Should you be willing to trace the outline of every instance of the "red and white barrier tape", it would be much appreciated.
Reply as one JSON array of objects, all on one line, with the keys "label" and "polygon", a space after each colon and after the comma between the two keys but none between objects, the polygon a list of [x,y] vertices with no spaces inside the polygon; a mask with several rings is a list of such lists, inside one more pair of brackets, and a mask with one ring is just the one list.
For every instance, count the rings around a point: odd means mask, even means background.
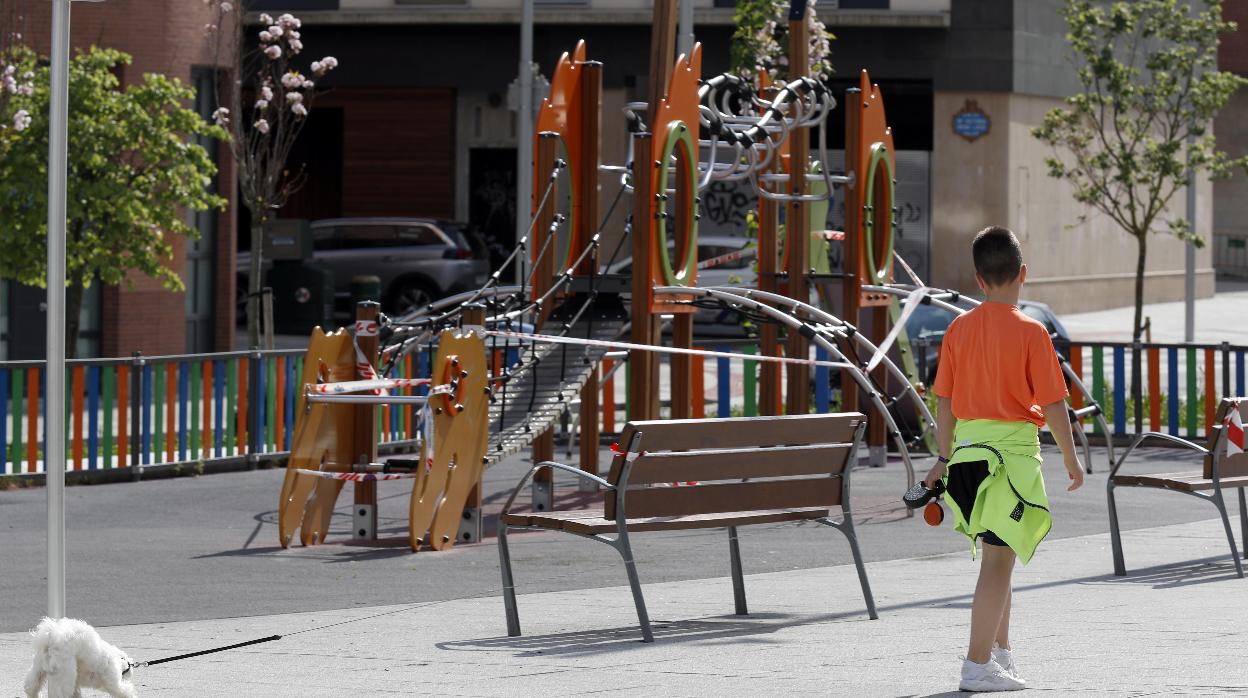
[{"label": "red and white barrier tape", "polygon": [[748,354],[741,354],[729,352],[671,347],[548,335],[498,330],[487,330],[486,334],[490,336],[546,343],[604,347],[610,349],[620,349],[721,358],[739,359],[774,363],[821,366],[832,368],[856,368],[853,364],[845,362]]},{"label": "red and white barrier tape", "polygon": [[697,269],[702,270],[718,266],[743,259],[756,257],[757,253],[757,248],[752,247],[738,250],[697,262]]},{"label": "red and white barrier tape", "polygon": [[[431,379],[384,379],[380,379],[345,381],[319,384],[312,388],[313,392],[320,394],[338,394],[386,389],[418,387],[431,384]],[[438,390],[444,386],[435,386],[433,390]]]},{"label": "red and white barrier tape", "polygon": [[410,479],[418,477],[419,473],[365,473],[318,471],[306,469],[295,469],[298,474],[334,480],[357,482],[380,481],[391,480]]}]

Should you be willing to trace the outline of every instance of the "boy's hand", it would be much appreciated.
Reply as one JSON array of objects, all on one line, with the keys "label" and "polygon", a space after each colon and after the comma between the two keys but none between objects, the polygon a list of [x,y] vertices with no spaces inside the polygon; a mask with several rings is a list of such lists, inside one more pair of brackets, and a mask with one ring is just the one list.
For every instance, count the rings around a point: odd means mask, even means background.
[{"label": "boy's hand", "polygon": [[924,480],[924,484],[927,489],[934,489],[936,481],[944,477],[947,465],[938,461],[929,471]]},{"label": "boy's hand", "polygon": [[1068,488],[1068,492],[1072,492],[1080,488],[1084,482],[1084,469],[1077,455],[1073,455],[1065,458],[1065,464],[1071,484]]}]

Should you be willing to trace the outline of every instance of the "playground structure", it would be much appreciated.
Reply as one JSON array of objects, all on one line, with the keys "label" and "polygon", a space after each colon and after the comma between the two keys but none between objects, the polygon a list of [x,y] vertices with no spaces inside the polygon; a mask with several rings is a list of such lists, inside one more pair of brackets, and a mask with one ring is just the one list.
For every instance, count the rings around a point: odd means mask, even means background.
[{"label": "playground structure", "polygon": [[[832,173],[827,165],[827,118],[838,102],[826,87],[808,76],[806,5],[796,1],[790,19],[790,62],[796,68],[788,83],[757,92],[737,75],[701,79],[701,46],[674,58],[674,1],[655,0],[649,100],[628,105],[629,159],[621,166],[600,162],[602,65],[590,59],[585,41],[559,59],[536,123],[535,182],[529,230],[485,286],[395,318],[379,317],[376,306],[362,306],[354,334],[314,332],[304,366],[296,432],[280,501],[280,544],[287,546],[297,530],[305,546],[322,542],[344,481],[355,481],[354,537],[375,537],[376,480],[413,478],[409,542],[438,549],[481,538],[481,472],[494,462],[531,444],[534,464],[554,460],[553,423],[579,397],[580,468],[598,475],[598,385],[607,353],[628,362],[628,420],[660,419],[659,354],[670,353],[670,419],[693,418],[695,358],[717,354],[693,347],[693,313],[704,307],[729,308],[759,322],[760,410],[763,415],[809,413],[812,367],[840,371],[841,408],[866,412],[873,461],[882,466],[889,441],[904,466],[906,488],[915,482],[914,455],[934,450],[934,420],[916,384],[918,375],[903,332],[888,333],[889,324],[904,325],[901,297],[962,312],[946,291],[894,284],[894,149],[880,90],[862,70],[858,87],[845,93],[845,173]],[[698,193],[717,180],[747,180],[758,194],[758,289],[697,287]],[[419,407],[424,437],[419,459],[376,464],[376,405],[402,403]],[[828,271],[824,223],[828,202],[838,189],[845,202],[844,271]],[[609,259],[601,260],[605,222],[626,195],[632,210]],[[553,500],[552,469],[534,473],[532,509],[547,512]],[[605,275],[626,241],[634,264],[627,279]],[[603,177],[618,178],[618,191],[606,214],[599,217],[599,190]],[[1077,417],[1101,419],[1099,407],[1066,365],[1088,405]],[[396,378],[394,372],[414,353],[422,378]],[[525,259],[519,285],[503,286],[500,279]],[[905,430],[897,415],[910,409],[915,427]],[[385,394],[395,388],[417,388],[419,395]],[[671,345],[663,346],[662,324],[670,323]],[[822,135],[812,160],[811,130]],[[889,355],[893,345],[902,359],[899,366]],[[864,314],[870,330],[858,329]]]}]

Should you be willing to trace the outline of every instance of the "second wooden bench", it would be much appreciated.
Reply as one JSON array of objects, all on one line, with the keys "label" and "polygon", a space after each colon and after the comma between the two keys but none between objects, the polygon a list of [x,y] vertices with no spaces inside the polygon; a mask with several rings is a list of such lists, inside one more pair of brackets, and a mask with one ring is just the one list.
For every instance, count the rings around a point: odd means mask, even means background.
[{"label": "second wooden bench", "polygon": [[[627,448],[616,454],[605,479],[566,464],[547,462],[536,464],[519,482],[500,514],[499,549],[508,634],[514,636],[521,634],[507,536],[509,528],[560,531],[608,544],[622,556],[645,643],[654,640],[633,555],[630,533],[727,527],[736,614],[746,615],[747,609],[737,530],[741,526],[792,521],[812,521],[838,529],[847,537],[870,618],[878,618],[857,542],[850,507],[850,474],[866,421],[861,413],[766,417],[632,422],[625,426],[619,442]],[[513,504],[535,472],[541,467],[551,467],[596,482],[606,490],[603,509],[541,512],[512,512]],[[841,508],[839,519],[832,516],[832,506]]]}]

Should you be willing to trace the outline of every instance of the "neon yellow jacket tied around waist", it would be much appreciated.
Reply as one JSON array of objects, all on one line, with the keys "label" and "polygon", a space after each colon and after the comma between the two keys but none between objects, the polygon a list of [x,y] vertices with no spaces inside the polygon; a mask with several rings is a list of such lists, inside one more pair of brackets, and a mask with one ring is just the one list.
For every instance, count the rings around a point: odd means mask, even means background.
[{"label": "neon yellow jacket tied around waist", "polygon": [[946,490],[945,498],[952,512],[956,530],[969,537],[974,553],[974,540],[980,533],[991,531],[1012,548],[1025,565],[1051,528],[1052,522],[1042,474],[1038,427],[1029,422],[1009,422],[983,419],[959,420],[955,428],[954,448],[945,478]]}]

